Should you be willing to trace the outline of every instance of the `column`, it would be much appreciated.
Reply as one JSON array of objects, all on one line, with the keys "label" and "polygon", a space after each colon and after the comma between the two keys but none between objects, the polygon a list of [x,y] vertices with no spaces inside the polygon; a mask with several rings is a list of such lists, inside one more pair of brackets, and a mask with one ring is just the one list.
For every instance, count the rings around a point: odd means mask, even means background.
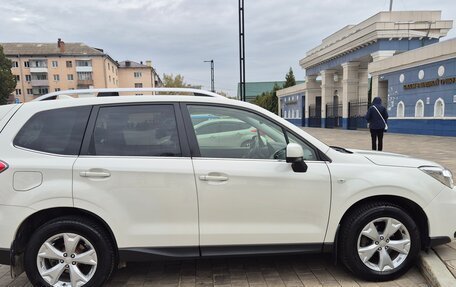
[{"label": "column", "polygon": [[381,50],[373,53],[371,53],[372,59],[373,57],[373,62],[379,61],[393,56],[396,51],[394,50]]},{"label": "column", "polygon": [[359,83],[358,74],[359,62],[347,62],[342,64],[343,73],[342,88],[342,127],[347,130],[348,126],[348,119],[349,115],[348,106],[350,101],[357,100],[358,98]]},{"label": "column", "polygon": [[368,91],[369,87],[368,80],[368,69],[366,68],[359,68],[358,71],[358,100],[361,102],[367,102],[368,98]]},{"label": "column", "polygon": [[335,70],[324,70],[320,72],[321,76],[321,127],[324,128],[326,124],[326,106],[327,102],[332,102],[332,100],[334,93],[334,76]]},{"label": "column", "polygon": [[281,113],[282,106],[281,101],[282,101],[280,96],[276,94],[276,95],[278,102],[278,106],[277,115],[278,115],[283,118],[283,115]]},{"label": "column", "polygon": [[306,76],[305,87],[305,126],[308,127],[309,125],[309,106],[316,103],[316,96],[320,96],[320,84],[316,81],[317,76],[315,75],[308,75],[310,76]]},{"label": "column", "polygon": [[[387,87],[386,83],[383,83],[379,82],[379,75],[372,75],[372,99],[379,96],[381,97],[383,102],[384,106],[387,106]],[[372,53],[371,55],[373,59],[373,62],[379,61],[393,56],[396,51],[394,50],[383,50]]]},{"label": "column", "polygon": [[378,96],[379,94],[379,76],[377,75],[372,75],[371,82],[372,80],[372,93],[371,95],[372,99]]}]

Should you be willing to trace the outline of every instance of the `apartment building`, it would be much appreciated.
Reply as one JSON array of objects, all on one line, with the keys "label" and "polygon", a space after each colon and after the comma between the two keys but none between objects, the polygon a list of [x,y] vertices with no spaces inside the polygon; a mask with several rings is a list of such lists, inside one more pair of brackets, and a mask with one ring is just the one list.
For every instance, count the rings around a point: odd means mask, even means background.
[{"label": "apartment building", "polygon": [[81,43],[65,43],[60,39],[55,43],[2,43],[5,55],[12,61],[12,72],[18,82],[14,94],[16,102],[24,102],[29,101],[41,95],[52,92],[62,90],[93,88],[112,88],[119,87],[119,70],[117,62],[113,59],[101,49],[93,48]]},{"label": "apartment building", "polygon": [[162,86],[162,82],[160,78],[153,67],[151,61],[146,61],[144,65],[143,62],[138,63],[133,61],[127,60],[118,63],[119,67],[119,87],[126,88],[133,88],[158,87]]}]

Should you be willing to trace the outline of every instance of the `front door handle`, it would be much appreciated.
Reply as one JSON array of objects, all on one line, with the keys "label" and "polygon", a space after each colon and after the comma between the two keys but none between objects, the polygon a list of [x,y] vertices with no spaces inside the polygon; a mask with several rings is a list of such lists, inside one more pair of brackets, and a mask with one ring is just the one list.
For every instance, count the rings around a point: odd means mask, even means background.
[{"label": "front door handle", "polygon": [[81,177],[96,178],[106,178],[111,176],[111,174],[109,172],[105,171],[84,171],[80,172],[80,174]]},{"label": "front door handle", "polygon": [[228,181],[228,177],[227,176],[219,175],[203,175],[199,176],[199,179],[203,181],[210,181],[221,182]]}]

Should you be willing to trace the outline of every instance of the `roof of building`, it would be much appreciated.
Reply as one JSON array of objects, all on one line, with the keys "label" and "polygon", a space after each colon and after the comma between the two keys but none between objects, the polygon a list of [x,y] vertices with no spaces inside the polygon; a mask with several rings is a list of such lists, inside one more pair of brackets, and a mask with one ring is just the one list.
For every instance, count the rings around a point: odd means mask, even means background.
[{"label": "roof of building", "polygon": [[126,60],[127,61],[123,61],[119,62],[119,67],[122,68],[150,68],[152,67],[142,64],[142,62],[140,63],[134,61]]},{"label": "roof of building", "polygon": [[[261,95],[264,92],[268,92],[272,91],[274,86],[276,83],[280,86],[282,87],[285,82],[286,81],[270,81],[266,82],[246,82],[246,87],[245,85],[246,91],[246,100],[252,100],[257,96]],[[239,98],[240,92],[240,84],[238,82],[238,84],[237,94]],[[305,82],[304,81],[296,81],[296,84],[300,84]]]},{"label": "roof of building", "polygon": [[8,56],[21,55],[34,55],[32,56],[41,55],[70,55],[93,56],[102,56],[106,54],[102,51],[104,50],[94,48],[87,45],[83,43],[64,43],[64,48],[63,52],[58,46],[57,43],[0,43],[1,46],[3,46],[4,54]]},{"label": "roof of building", "polygon": [[456,38],[452,38],[444,41],[409,51],[378,61],[370,63],[369,68],[370,73],[376,75],[405,69],[428,64],[439,61],[456,58]]},{"label": "roof of building", "polygon": [[321,44],[307,51],[305,57],[300,60],[301,67],[305,69],[315,66],[323,62],[332,60],[357,51],[364,47],[371,45],[381,39],[389,41],[396,39],[399,41],[403,39],[407,39],[411,40],[414,38],[418,39],[429,38],[438,39],[446,35],[453,25],[453,20],[441,20],[441,11],[382,11],[355,25],[349,25],[343,28],[322,40]]}]

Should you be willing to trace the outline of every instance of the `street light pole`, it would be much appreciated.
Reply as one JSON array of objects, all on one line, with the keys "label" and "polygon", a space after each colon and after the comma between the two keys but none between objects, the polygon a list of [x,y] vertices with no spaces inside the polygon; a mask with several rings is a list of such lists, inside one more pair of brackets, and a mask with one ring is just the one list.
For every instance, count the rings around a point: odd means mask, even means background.
[{"label": "street light pole", "polygon": [[240,79],[239,90],[240,98],[241,102],[246,100],[245,77],[245,42],[244,19],[244,0],[239,0],[239,45],[240,75]]},{"label": "street light pole", "polygon": [[390,0],[390,4],[389,9],[390,13],[392,11],[393,1],[394,0]]},{"label": "street light pole", "polygon": [[214,81],[214,60],[210,60],[206,61],[203,62],[210,62],[211,64],[211,91],[214,92],[215,92]]}]

